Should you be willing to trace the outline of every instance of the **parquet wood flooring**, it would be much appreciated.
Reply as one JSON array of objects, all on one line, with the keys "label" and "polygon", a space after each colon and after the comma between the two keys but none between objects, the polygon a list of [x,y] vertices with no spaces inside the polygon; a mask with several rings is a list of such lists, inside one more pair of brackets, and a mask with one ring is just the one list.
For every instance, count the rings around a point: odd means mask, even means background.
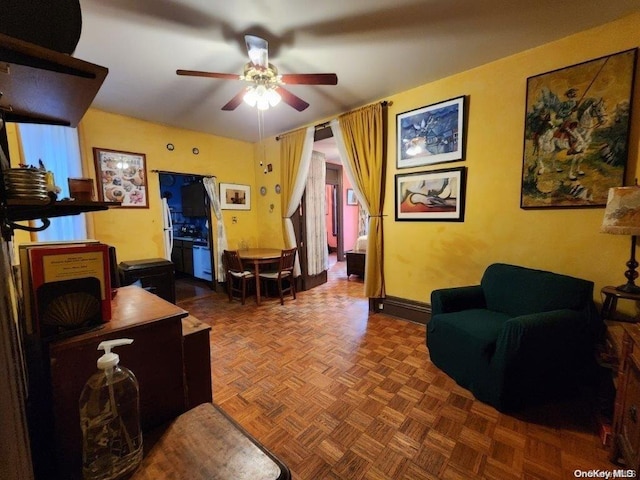
[{"label": "parquet wood flooring", "polygon": [[505,415],[480,402],[431,363],[425,344],[425,326],[381,314],[370,315],[361,280],[346,278],[344,262],[338,262],[329,271],[329,283],[298,294],[297,300],[287,299],[282,307],[276,298],[265,299],[259,308],[251,297],[243,307],[238,300],[229,304],[226,294],[204,291],[179,301],[180,306],[212,326],[211,345],[214,401],[288,465],[295,480],[485,479],[506,480],[519,479],[562,480],[575,478],[574,470],[615,470],[597,435],[588,402],[580,399],[533,409],[517,416]]}]

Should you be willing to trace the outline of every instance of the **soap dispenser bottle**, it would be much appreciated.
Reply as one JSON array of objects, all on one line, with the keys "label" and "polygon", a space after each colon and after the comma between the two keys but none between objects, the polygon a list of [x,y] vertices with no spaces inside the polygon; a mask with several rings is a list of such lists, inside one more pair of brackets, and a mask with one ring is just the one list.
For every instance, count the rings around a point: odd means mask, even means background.
[{"label": "soap dispenser bottle", "polygon": [[119,365],[119,356],[111,351],[114,347],[131,344],[133,339],[119,339],[101,342],[97,348],[105,352],[97,361],[98,371],[89,378],[83,389],[79,400],[80,418],[83,440],[83,476],[85,480],[114,480],[122,477],[135,469],[142,460],[142,438],[139,415],[139,387],[135,375],[128,369]]}]

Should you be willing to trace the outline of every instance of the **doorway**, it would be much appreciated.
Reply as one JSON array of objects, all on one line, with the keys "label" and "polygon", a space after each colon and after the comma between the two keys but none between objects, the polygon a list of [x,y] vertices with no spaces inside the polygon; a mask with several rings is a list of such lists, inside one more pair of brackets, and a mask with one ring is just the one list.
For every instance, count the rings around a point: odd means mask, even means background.
[{"label": "doorway", "polygon": [[210,227],[212,223],[210,206],[208,197],[202,181],[204,177],[200,175],[169,172],[159,172],[160,195],[163,202],[163,226],[165,237],[165,241],[170,247],[166,252],[174,265],[176,280],[176,289],[182,288],[184,284],[195,291],[204,285],[210,290],[216,290],[216,283],[214,267],[214,244]]},{"label": "doorway", "polygon": [[343,221],[344,217],[343,198],[343,170],[342,165],[333,163],[326,163],[326,169],[327,215],[329,218],[327,222],[327,232],[330,253],[335,243],[336,261],[344,261],[344,226]]}]

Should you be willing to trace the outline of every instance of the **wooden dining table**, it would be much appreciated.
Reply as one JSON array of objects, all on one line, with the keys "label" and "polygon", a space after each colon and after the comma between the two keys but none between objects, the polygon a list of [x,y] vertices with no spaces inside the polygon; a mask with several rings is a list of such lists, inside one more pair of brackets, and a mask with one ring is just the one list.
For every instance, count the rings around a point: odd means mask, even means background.
[{"label": "wooden dining table", "polygon": [[273,248],[250,248],[248,249],[241,249],[237,251],[244,265],[252,265],[255,278],[256,302],[259,306],[261,302],[261,293],[259,273],[261,265],[274,264],[278,264],[282,250]]}]

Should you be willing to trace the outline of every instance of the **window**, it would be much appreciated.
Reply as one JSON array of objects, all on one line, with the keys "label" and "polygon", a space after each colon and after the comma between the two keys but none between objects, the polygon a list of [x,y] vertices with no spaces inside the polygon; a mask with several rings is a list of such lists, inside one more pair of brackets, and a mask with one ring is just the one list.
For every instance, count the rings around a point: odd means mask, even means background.
[{"label": "window", "polygon": [[[47,170],[53,172],[56,184],[61,190],[57,198],[69,197],[67,178],[82,177],[82,167],[77,129],[57,126],[34,124],[19,124],[18,129],[23,157],[22,161],[30,166],[39,167],[41,161]],[[50,227],[43,231],[37,233],[37,241],[76,240],[85,239],[87,236],[86,223],[84,214],[52,218]]]}]

